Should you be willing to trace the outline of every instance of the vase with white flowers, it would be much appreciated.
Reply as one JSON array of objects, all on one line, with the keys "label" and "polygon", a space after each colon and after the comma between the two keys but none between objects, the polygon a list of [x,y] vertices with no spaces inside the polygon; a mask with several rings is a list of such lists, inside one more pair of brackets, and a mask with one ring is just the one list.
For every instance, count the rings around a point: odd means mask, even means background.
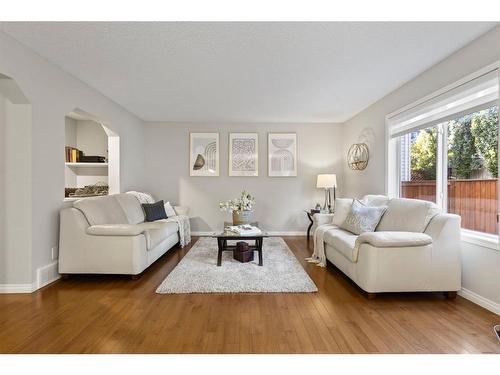
[{"label": "vase with white flowers", "polygon": [[237,225],[250,224],[251,220],[251,215],[253,207],[255,204],[255,198],[251,194],[246,191],[242,191],[241,196],[238,198],[219,203],[220,211],[232,211],[233,221],[233,225]]}]

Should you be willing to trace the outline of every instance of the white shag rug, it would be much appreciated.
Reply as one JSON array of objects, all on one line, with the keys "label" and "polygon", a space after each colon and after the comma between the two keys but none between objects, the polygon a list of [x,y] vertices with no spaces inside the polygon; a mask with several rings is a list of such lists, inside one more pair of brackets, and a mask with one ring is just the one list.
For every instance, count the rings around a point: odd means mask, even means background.
[{"label": "white shag rug", "polygon": [[162,294],[197,293],[233,293],[250,292],[257,293],[280,292],[316,292],[317,288],[282,238],[278,237],[263,238],[263,266],[258,266],[258,253],[254,252],[254,262],[242,263],[233,259],[233,254],[230,250],[223,252],[221,267],[217,267],[217,256],[218,250],[216,238],[203,237],[198,240],[170,274],[165,278],[161,285],[157,288],[156,292]]}]

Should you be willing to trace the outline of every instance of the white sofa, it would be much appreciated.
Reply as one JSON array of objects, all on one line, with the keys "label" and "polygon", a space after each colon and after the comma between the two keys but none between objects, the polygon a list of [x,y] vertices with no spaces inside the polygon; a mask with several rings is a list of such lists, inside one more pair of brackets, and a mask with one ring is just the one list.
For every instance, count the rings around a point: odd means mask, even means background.
[{"label": "white sofa", "polygon": [[[162,220],[153,222],[144,222],[145,218],[143,210],[138,200],[134,195],[125,193],[99,197],[86,198],[74,202],[72,206],[62,209],[60,213],[59,273],[64,274],[84,273],[101,274],[119,274],[138,275],[161,256],[179,242],[178,224],[174,222],[167,222]],[[177,213],[181,214],[180,210],[187,210],[176,206]]]},{"label": "white sofa", "polygon": [[[390,199],[384,196],[369,195],[363,198],[362,202],[368,205],[387,205],[387,209],[374,232],[364,233],[358,236],[335,226],[323,235],[323,239],[326,258],[350,278],[372,297],[380,292],[445,291],[449,297],[454,297],[461,286],[460,216],[443,213],[435,204],[421,200],[397,198]],[[349,204],[336,211],[332,224],[340,224],[347,217]]]}]

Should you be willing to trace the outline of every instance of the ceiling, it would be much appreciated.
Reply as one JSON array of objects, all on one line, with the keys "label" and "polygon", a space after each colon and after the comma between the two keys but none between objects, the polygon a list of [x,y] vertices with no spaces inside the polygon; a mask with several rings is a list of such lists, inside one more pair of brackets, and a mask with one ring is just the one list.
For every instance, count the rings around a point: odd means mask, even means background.
[{"label": "ceiling", "polygon": [[321,22],[309,23],[295,22],[255,23],[123,22],[43,23],[29,22],[7,23],[0,23],[0,29],[14,37],[52,62],[110,98],[142,119],[148,121],[217,122],[343,122],[493,27],[495,23],[470,22],[398,23]]}]

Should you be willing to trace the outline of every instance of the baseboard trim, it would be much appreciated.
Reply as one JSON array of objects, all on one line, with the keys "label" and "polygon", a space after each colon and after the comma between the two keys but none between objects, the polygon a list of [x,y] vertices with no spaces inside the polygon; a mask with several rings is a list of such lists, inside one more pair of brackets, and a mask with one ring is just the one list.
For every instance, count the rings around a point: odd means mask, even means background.
[{"label": "baseboard trim", "polygon": [[56,261],[51,263],[37,269],[37,278],[36,282],[37,288],[35,289],[39,289],[52,283],[59,279],[61,277],[58,271],[58,261]]},{"label": "baseboard trim", "polygon": [[267,233],[272,236],[306,236],[308,232],[304,231],[268,231]]},{"label": "baseboard trim", "polygon": [[0,294],[5,294],[24,293],[32,293],[36,288],[35,284],[0,284]]},{"label": "baseboard trim", "polygon": [[[308,232],[302,231],[267,231],[268,235],[273,236],[306,236]],[[194,231],[190,233],[193,236],[211,236],[218,232],[212,231]]]},{"label": "baseboard trim", "polygon": [[0,284],[0,294],[21,293],[32,293],[37,290],[42,288],[56,281],[61,277],[58,271],[58,261],[56,261],[41,267],[37,269],[35,282],[31,284]]},{"label": "baseboard trim", "polygon": [[457,293],[462,297],[488,310],[500,316],[500,304],[490,300],[480,295],[465,288],[463,288]]}]

